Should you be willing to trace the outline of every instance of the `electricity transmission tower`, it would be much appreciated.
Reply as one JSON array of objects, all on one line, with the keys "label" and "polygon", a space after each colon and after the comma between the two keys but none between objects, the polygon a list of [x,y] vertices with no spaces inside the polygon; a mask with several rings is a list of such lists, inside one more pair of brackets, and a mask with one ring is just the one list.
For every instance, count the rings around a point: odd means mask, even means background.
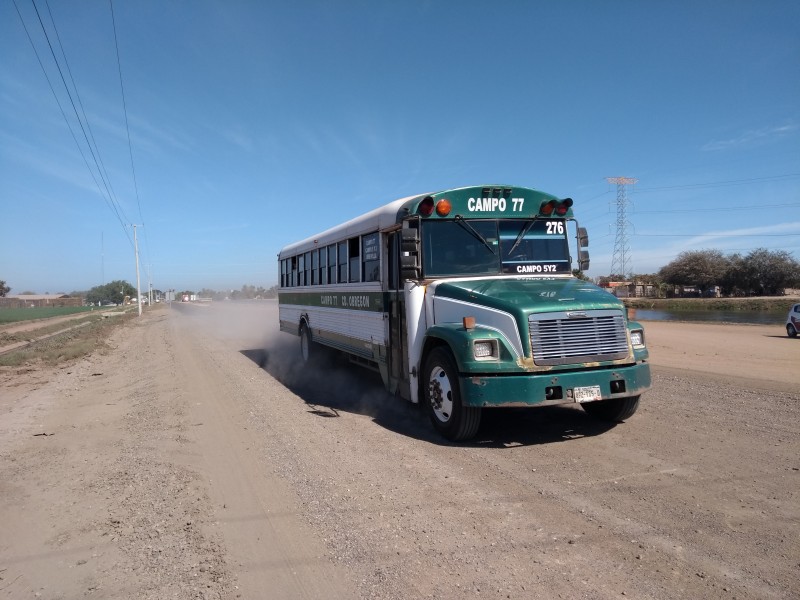
[{"label": "electricity transmission tower", "polygon": [[627,201],[626,186],[635,184],[638,180],[634,178],[624,177],[608,177],[606,181],[617,185],[616,216],[616,234],[611,269],[611,274],[617,274],[626,277],[632,274],[631,271],[632,267],[629,258],[630,248],[628,240],[627,227],[630,224],[626,217]]}]

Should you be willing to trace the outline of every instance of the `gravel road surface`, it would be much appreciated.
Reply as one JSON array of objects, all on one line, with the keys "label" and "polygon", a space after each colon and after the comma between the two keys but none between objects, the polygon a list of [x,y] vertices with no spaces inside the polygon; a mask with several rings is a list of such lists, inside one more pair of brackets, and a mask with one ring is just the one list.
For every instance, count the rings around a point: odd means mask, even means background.
[{"label": "gravel road surface", "polygon": [[436,436],[420,409],[387,396],[376,373],[338,364],[312,372],[299,366],[299,339],[277,332],[277,305],[268,302],[158,307],[118,329],[109,342],[113,349],[57,369],[4,368],[0,373],[0,598],[445,599],[798,598],[800,575],[800,340],[785,338],[780,327],[646,323],[655,380],[634,418],[615,426],[598,423],[573,406],[490,412],[472,444],[451,444]]}]

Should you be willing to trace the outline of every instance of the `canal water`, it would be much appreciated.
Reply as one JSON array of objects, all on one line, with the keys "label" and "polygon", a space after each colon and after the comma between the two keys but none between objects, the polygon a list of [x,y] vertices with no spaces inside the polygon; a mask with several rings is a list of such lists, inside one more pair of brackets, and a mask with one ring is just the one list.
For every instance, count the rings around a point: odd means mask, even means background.
[{"label": "canal water", "polygon": [[711,310],[695,311],[680,311],[637,309],[630,309],[629,314],[632,319],[639,321],[672,321],[719,322],[732,323],[780,325],[785,324],[786,314],[782,312],[760,311],[715,311]]}]

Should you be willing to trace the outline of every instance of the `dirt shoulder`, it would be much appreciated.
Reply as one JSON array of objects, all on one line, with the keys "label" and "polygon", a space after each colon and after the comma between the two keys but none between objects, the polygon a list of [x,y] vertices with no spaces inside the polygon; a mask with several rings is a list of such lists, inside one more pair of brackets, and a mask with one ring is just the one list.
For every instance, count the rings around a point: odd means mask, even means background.
[{"label": "dirt shoulder", "polygon": [[679,372],[695,372],[742,385],[755,385],[771,389],[797,392],[800,388],[800,340],[788,338],[782,326],[698,323],[663,321],[643,321],[652,366]]}]

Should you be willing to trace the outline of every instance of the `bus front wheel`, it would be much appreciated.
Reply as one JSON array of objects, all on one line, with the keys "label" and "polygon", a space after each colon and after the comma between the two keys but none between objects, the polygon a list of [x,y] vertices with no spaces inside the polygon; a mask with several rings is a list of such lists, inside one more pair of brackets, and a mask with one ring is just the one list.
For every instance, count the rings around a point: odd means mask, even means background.
[{"label": "bus front wheel", "polygon": [[437,347],[430,352],[425,361],[423,386],[425,405],[435,429],[446,438],[453,441],[465,440],[474,437],[480,425],[481,411],[479,407],[464,406],[461,401],[457,367],[449,350],[443,347]]},{"label": "bus front wheel", "polygon": [[585,412],[591,416],[600,420],[618,422],[627,419],[633,415],[638,409],[640,396],[635,396],[626,398],[616,398],[585,403],[581,405]]}]

